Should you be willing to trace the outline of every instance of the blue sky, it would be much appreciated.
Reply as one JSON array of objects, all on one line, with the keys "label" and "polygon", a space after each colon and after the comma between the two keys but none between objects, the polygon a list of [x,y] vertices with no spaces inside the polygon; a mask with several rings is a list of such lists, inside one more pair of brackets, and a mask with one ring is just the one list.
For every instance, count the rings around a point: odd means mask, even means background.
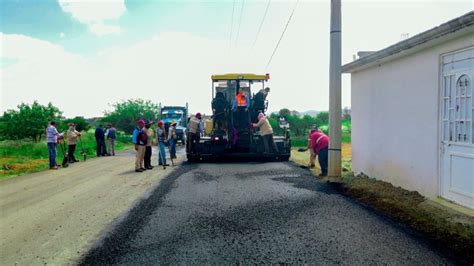
[{"label": "blue sky", "polygon": [[[298,110],[324,110],[328,108],[329,1],[300,1],[290,25],[270,66],[265,67],[297,0],[271,0],[268,12],[256,45],[252,47],[268,0],[236,0],[233,14],[234,0],[222,1],[82,0],[0,0],[0,55],[0,111],[15,107],[18,103],[37,100],[44,104],[51,101],[65,111],[66,116],[99,116],[115,102],[124,99],[139,97],[166,104],[183,104],[188,100],[192,111],[209,112],[210,75],[215,73],[240,72],[271,73],[270,111],[285,107]],[[343,62],[350,62],[354,54],[361,50],[378,50],[399,41],[403,33],[414,35],[473,10],[473,0],[429,1],[367,1],[343,0]],[[343,106],[350,106],[350,78],[347,74],[343,78]],[[300,96],[288,98],[288,91]],[[71,95],[63,91],[76,92]]]}]

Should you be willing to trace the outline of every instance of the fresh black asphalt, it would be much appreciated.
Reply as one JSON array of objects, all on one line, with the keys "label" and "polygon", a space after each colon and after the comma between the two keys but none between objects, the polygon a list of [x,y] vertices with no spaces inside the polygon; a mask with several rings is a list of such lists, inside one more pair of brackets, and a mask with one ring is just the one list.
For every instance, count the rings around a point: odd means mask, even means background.
[{"label": "fresh black asphalt", "polygon": [[453,263],[431,246],[418,235],[342,195],[334,187],[311,176],[309,172],[289,163],[273,162],[269,163],[220,163],[184,164],[163,180],[149,196],[134,207],[125,218],[111,229],[82,259],[79,263],[84,265],[111,264],[136,265],[177,264],[257,264],[264,263],[327,264],[389,264],[394,265],[431,264],[448,264]]}]

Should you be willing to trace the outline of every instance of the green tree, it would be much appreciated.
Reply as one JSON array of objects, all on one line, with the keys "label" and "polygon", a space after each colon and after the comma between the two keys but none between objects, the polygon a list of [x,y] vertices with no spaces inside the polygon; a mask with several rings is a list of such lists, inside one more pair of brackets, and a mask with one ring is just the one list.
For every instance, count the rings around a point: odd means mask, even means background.
[{"label": "green tree", "polygon": [[289,118],[287,117],[291,115],[291,111],[287,108],[282,108],[284,109],[280,109],[279,114],[280,115]]},{"label": "green tree", "polygon": [[322,125],[327,125],[329,122],[329,113],[327,112],[319,112],[316,117],[316,121],[315,121],[317,125],[321,126]]},{"label": "green tree", "polygon": [[105,116],[102,120],[102,122],[107,123],[109,122],[114,124],[115,127],[123,131],[128,134],[131,134],[136,125],[136,124],[139,119],[143,119],[152,121],[156,121],[159,117],[159,106],[155,104],[150,101],[145,101],[142,99],[131,99],[124,101],[120,102],[113,105],[114,110],[110,112],[105,112]]},{"label": "green tree", "polygon": [[36,101],[31,105],[23,103],[18,106],[18,110],[7,110],[0,119],[0,135],[4,137],[2,138],[15,140],[16,139],[23,139],[30,138],[36,142],[40,141],[45,132],[45,129],[51,120],[59,120],[62,113],[58,108],[49,103],[46,106],[42,105]]},{"label": "green tree", "polygon": [[91,127],[91,126],[84,117],[80,116],[76,116],[76,117],[70,119],[62,120],[60,128],[63,130],[67,130],[68,126],[69,123],[73,123],[76,125],[76,129],[77,131],[81,131],[85,130],[86,131],[90,129]]}]

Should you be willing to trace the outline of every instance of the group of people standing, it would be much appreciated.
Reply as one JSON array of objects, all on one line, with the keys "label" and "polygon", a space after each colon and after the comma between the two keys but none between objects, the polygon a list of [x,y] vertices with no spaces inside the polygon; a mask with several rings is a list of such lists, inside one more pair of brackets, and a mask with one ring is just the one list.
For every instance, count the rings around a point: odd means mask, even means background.
[{"label": "group of people standing", "polygon": [[[107,127],[108,128],[104,129],[102,124],[101,124],[97,127],[95,131],[96,147],[96,153],[97,157],[106,156],[115,156],[115,146],[116,134],[116,130],[110,122]],[[106,138],[108,143],[109,148],[107,151]]]},{"label": "group of people standing", "polygon": [[[66,156],[68,163],[80,162],[76,159],[75,154],[76,148],[78,141],[81,141],[82,133],[76,130],[76,125],[73,123],[69,123],[66,133],[59,132],[56,127],[57,125],[55,121],[51,121],[46,129],[46,140],[48,149],[49,167],[52,170],[58,170],[57,157],[57,145],[66,139],[68,148]],[[115,156],[115,148],[116,130],[110,123],[107,129],[104,130],[101,124],[95,131],[95,136],[97,147],[97,156]],[[107,147],[105,143],[106,138],[108,140],[109,152],[107,152]]]},{"label": "group of people standing", "polygon": [[147,121],[140,119],[137,123],[137,125],[133,132],[132,141],[135,146],[136,153],[135,168],[135,172],[141,172],[153,169],[151,162],[153,138],[155,134],[156,143],[158,144],[158,165],[162,165],[164,169],[168,165],[166,158],[166,146],[169,145],[170,158],[172,159],[176,158],[176,140],[177,142],[176,127],[177,123],[172,121],[167,132],[165,125],[162,121],[158,121],[156,130],[154,131],[150,128],[154,123],[151,121]]}]

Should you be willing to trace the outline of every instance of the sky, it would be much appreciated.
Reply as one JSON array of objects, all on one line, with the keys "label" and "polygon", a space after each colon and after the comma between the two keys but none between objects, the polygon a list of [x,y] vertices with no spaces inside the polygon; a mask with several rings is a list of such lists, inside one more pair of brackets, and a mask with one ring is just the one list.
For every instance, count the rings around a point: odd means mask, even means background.
[{"label": "sky", "polygon": [[[285,1],[269,0],[215,0],[211,1],[171,0],[0,0],[0,112],[14,108],[22,102],[31,103],[36,100],[44,105],[50,102],[64,111],[66,117],[82,116],[89,117],[103,116],[104,111],[112,111],[112,104],[129,98],[141,98],[165,105],[185,105],[188,101],[191,112],[210,113],[211,91],[211,75],[234,72],[270,74],[268,85],[272,90],[268,97],[270,112],[285,108],[299,111],[328,109],[329,95],[329,31],[330,1],[291,0]],[[358,51],[377,51],[402,40],[402,34],[415,35],[473,10],[474,0],[422,1],[368,1],[342,0],[342,62],[349,63]],[[350,106],[350,75],[342,75],[342,106]],[[296,4],[295,12],[271,63],[266,65]],[[263,20],[267,4],[269,10]]]}]

